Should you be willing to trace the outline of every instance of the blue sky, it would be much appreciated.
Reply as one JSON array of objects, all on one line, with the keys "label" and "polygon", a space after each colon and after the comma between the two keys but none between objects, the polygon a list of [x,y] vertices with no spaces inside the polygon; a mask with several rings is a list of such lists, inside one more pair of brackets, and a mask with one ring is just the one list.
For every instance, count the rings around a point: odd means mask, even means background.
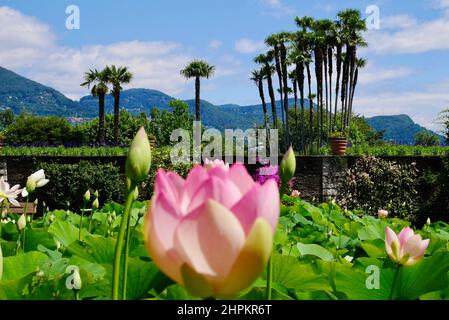
[{"label": "blue sky", "polygon": [[[395,0],[361,1],[225,0],[221,1],[199,0],[184,1],[166,0],[153,1],[130,0],[125,1],[49,0],[0,0],[0,65],[59,90],[75,100],[88,92],[79,86],[83,72],[87,69],[113,63],[129,66],[136,79],[130,86],[158,89],[179,98],[193,98],[192,83],[181,78],[178,71],[193,58],[205,59],[217,66],[216,76],[203,82],[202,98],[217,104],[233,103],[248,104],[259,103],[257,88],[247,79],[254,66],[252,58],[264,50],[263,39],[270,33],[295,30],[294,17],[308,15],[317,18],[334,18],[337,12],[344,8],[357,8],[364,14],[368,5],[376,5],[380,11],[380,30],[369,30],[366,35],[370,46],[360,52],[369,61],[368,66],[361,73],[354,106],[356,113],[367,115],[407,113],[419,123],[436,130],[440,127],[433,121],[441,110],[449,105],[449,0],[417,0],[399,1]],[[65,23],[67,17],[65,10],[68,5],[79,6],[81,29],[67,31]]]}]

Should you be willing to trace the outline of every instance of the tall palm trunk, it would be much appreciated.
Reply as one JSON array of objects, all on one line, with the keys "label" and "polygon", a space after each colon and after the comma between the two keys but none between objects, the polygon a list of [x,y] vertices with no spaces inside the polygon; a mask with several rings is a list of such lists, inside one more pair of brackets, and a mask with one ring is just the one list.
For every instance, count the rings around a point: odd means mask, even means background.
[{"label": "tall palm trunk", "polygon": [[352,52],[351,48],[347,43],[346,50],[346,71],[345,92],[345,114],[344,125],[345,129],[348,129],[349,106],[349,102],[350,90],[351,90],[350,85],[351,87],[350,78],[351,78],[350,74],[351,70],[350,66],[351,62],[351,56]]},{"label": "tall palm trunk", "polygon": [[282,75],[284,94],[283,96],[284,100],[283,104],[285,117],[285,126],[286,130],[285,133],[286,135],[287,149],[290,145],[290,133],[289,120],[289,116],[288,109],[289,111],[288,98],[288,82],[287,59],[287,52],[286,48],[284,44],[281,44],[280,49],[280,57],[281,61]]},{"label": "tall palm trunk", "polygon": [[195,77],[195,117],[196,121],[201,121],[200,102],[200,77],[196,76],[198,77]]},{"label": "tall palm trunk", "polygon": [[327,47],[323,52],[324,71],[325,85],[325,102],[326,100],[325,107],[325,113],[326,111],[325,117],[326,137],[328,137],[329,133],[329,103],[328,84],[328,70]]},{"label": "tall palm trunk", "polygon": [[329,84],[329,108],[330,112],[329,117],[329,127],[328,131],[329,133],[332,129],[332,115],[333,111],[332,100],[332,84],[333,64],[333,58],[332,53],[333,53],[331,45],[328,49],[328,64]]},{"label": "tall palm trunk", "polygon": [[113,94],[114,98],[114,141],[115,145],[118,145],[119,143],[120,129],[119,124],[120,126],[120,90],[114,90]]},{"label": "tall palm trunk", "polygon": [[336,47],[337,48],[336,59],[336,64],[337,74],[335,95],[334,116],[334,125],[333,129],[336,130],[337,128],[337,121],[338,103],[340,84],[340,80],[342,68],[342,46],[338,43]]},{"label": "tall palm trunk", "polygon": [[[295,78],[293,81],[293,85],[294,103],[294,110],[295,124],[295,128],[297,134],[299,132],[298,119],[297,106],[298,108],[298,94],[297,85],[297,81]],[[300,150],[299,147],[298,150]]]},{"label": "tall palm trunk", "polygon": [[[354,78],[353,83],[353,88],[351,93],[350,102],[351,109],[352,111],[352,106],[355,90],[355,89],[357,85],[358,79],[359,69],[358,66],[355,70]],[[350,126],[350,121],[349,124]],[[350,119],[351,121],[351,118]]]},{"label": "tall palm trunk", "polygon": [[[278,128],[277,118],[276,103],[273,86],[272,78],[270,74],[268,72],[267,76],[267,80],[269,93],[271,103],[273,122],[273,128],[276,129]],[[267,69],[269,69],[269,66],[267,66]]]},{"label": "tall palm trunk", "polygon": [[305,146],[305,120],[304,99],[304,83],[305,79],[304,74],[304,64],[305,63],[301,62],[297,64],[296,72],[297,74],[298,83],[298,87],[300,96],[301,112],[301,129],[300,133],[301,137],[301,148],[297,150],[302,150],[302,151],[304,155],[306,151]]},{"label": "tall palm trunk", "polygon": [[263,81],[261,80],[258,81],[258,86],[260,98],[262,102],[263,113],[264,117],[264,121],[265,129],[269,130],[268,129],[268,121],[267,108],[264,94],[263,85]]},{"label": "tall palm trunk", "polygon": [[346,121],[347,107],[346,100],[348,88],[348,86],[347,88],[349,76],[348,77],[349,67],[349,56],[347,51],[343,63],[343,71],[342,82],[341,95],[342,111],[341,122],[342,130],[345,131],[346,129]]},{"label": "tall palm trunk", "polygon": [[350,46],[350,60],[349,79],[348,108],[347,120],[346,121],[348,128],[350,128],[350,122],[352,114],[352,100],[354,88],[354,78],[356,59],[356,47],[354,46]]},{"label": "tall palm trunk", "polygon": [[323,104],[322,97],[323,93],[322,86],[322,67],[323,63],[321,53],[321,49],[317,46],[314,51],[315,57],[315,72],[317,83],[317,103],[318,107],[317,116],[317,126],[318,130],[317,145],[317,149],[321,148],[322,143],[323,123]]},{"label": "tall palm trunk", "polygon": [[99,126],[98,137],[98,141],[100,145],[104,145],[105,143],[105,94],[99,94]]},{"label": "tall palm trunk", "polygon": [[313,146],[314,129],[313,125],[314,111],[313,101],[311,101],[312,94],[311,85],[311,79],[310,64],[306,63],[307,76],[308,80],[308,90],[309,96],[308,94],[309,106],[309,133],[310,137],[309,146],[309,154],[311,154]]},{"label": "tall palm trunk", "polygon": [[275,67],[278,78],[279,87],[279,91],[281,107],[281,120],[284,128],[285,130],[284,110],[283,101],[283,95],[284,91],[283,89],[282,72],[281,63],[279,53],[279,48],[276,44],[274,47],[275,65]]}]

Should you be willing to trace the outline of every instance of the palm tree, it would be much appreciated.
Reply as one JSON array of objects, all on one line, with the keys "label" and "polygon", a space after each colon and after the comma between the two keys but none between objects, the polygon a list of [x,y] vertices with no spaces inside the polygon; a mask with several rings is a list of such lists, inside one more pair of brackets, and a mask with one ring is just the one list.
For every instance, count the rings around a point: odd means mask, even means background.
[{"label": "palm tree", "polygon": [[285,43],[289,42],[293,35],[287,32],[283,32],[278,35],[279,39],[280,55],[280,60],[282,73],[283,89],[284,91],[283,96],[284,100],[283,104],[286,120],[285,118],[286,138],[287,146],[290,146],[290,142],[289,113],[289,105],[288,101],[289,93],[291,90],[288,85],[288,64],[289,62],[287,58],[287,49]]},{"label": "palm tree", "polygon": [[279,47],[280,42],[279,35],[277,34],[272,34],[265,39],[265,44],[273,48],[270,52],[274,60],[275,64],[275,69],[278,77],[279,89],[281,108],[281,118],[284,129],[285,129],[284,109],[283,90],[282,70],[281,66],[280,49],[280,45]]},{"label": "palm tree", "polygon": [[[299,132],[298,118],[298,114],[297,110],[298,106],[298,84],[297,73],[296,69],[294,70],[292,70],[288,75],[291,81],[293,86],[294,102],[294,110],[295,128],[296,132]],[[301,148],[297,149],[300,150],[301,150]]]},{"label": "palm tree", "polygon": [[181,75],[185,77],[186,79],[195,78],[195,117],[196,121],[201,121],[200,100],[200,79],[203,78],[209,79],[212,76],[215,70],[215,66],[211,65],[205,61],[201,60],[194,60],[182,70],[180,71]]},{"label": "palm tree", "polygon": [[341,26],[341,24],[338,20],[334,25],[333,35],[334,39],[334,43],[336,48],[336,69],[337,75],[335,87],[335,96],[334,115],[334,119],[332,128],[335,132],[337,129],[337,120],[338,102],[340,86],[340,79],[342,71],[342,66],[343,56],[342,52],[343,40],[343,36]]},{"label": "palm tree", "polygon": [[[367,62],[367,60],[363,58],[357,58],[356,61],[356,66],[352,88],[350,100],[349,105],[351,106],[350,110],[352,113],[352,106],[355,90],[358,80],[359,70],[365,67]],[[351,119],[351,115],[349,115],[348,127],[350,127]]]},{"label": "palm tree", "polygon": [[345,114],[343,121],[343,127],[346,128],[349,124],[352,111],[352,106],[349,101],[351,96],[353,96],[352,92],[354,89],[353,84],[356,67],[357,53],[357,46],[365,46],[367,45],[363,38],[363,32],[367,30],[365,22],[361,17],[361,14],[359,10],[349,9],[341,11],[337,14],[340,20],[344,37],[344,41],[346,48],[346,53],[345,66],[346,70],[344,106]]},{"label": "palm tree", "polygon": [[259,95],[262,102],[263,113],[264,117],[264,125],[267,130],[268,130],[268,119],[267,110],[264,93],[263,84],[263,80],[265,77],[264,72],[261,68],[260,70],[256,70],[252,71],[251,76],[252,74],[251,80],[254,81],[259,91]]},{"label": "palm tree", "polygon": [[108,81],[112,86],[112,94],[114,98],[114,141],[117,146],[119,142],[120,130],[120,94],[122,89],[122,84],[129,84],[133,77],[133,74],[129,71],[127,67],[118,67],[118,68],[114,65],[110,66],[107,66],[105,70]]},{"label": "palm tree", "polygon": [[272,55],[269,53],[265,54],[261,54],[254,59],[254,63],[255,62],[263,66],[263,73],[267,81],[269,93],[271,103],[273,122],[273,128],[276,129],[278,128],[277,119],[276,103],[272,79],[272,75],[274,71],[274,67],[272,63]]},{"label": "palm tree", "polygon": [[108,81],[107,74],[105,70],[99,71],[96,69],[90,69],[89,72],[85,72],[84,81],[80,86],[87,86],[90,90],[92,84],[91,94],[95,97],[99,97],[99,119],[98,136],[98,140],[99,144],[104,145],[105,141],[105,97],[109,89],[107,85]]},{"label": "palm tree", "polygon": [[[305,97],[304,93],[305,75],[305,63],[308,59],[308,55],[306,43],[304,40],[304,32],[300,31],[293,35],[293,42],[290,50],[289,59],[291,63],[295,65],[295,69],[293,71],[295,74],[294,79],[296,82],[296,86],[293,84],[295,96],[296,99],[297,94],[295,91],[299,91],[299,95],[301,110],[301,129],[297,128],[297,131],[300,133],[301,137],[298,141],[298,150],[301,150],[304,155],[306,151],[305,146],[305,107],[304,103]],[[296,100],[295,101],[295,115],[297,106]]]},{"label": "palm tree", "polygon": [[308,143],[309,145],[309,155],[312,150],[312,146],[314,138],[314,126],[313,128],[314,111],[313,100],[310,98],[313,97],[311,87],[311,78],[310,65],[312,62],[312,55],[311,55],[313,40],[313,33],[309,32],[314,21],[314,19],[310,17],[305,16],[301,18],[297,17],[296,16],[295,21],[299,28],[301,28],[301,36],[300,41],[302,44],[302,50],[304,57],[304,64],[307,74],[308,89],[309,109],[309,130],[310,134]]}]

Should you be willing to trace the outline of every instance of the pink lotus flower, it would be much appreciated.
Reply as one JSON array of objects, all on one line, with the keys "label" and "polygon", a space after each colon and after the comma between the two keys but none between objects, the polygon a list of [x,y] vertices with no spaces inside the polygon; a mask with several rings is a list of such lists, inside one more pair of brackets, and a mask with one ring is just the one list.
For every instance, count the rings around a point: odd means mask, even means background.
[{"label": "pink lotus flower", "polygon": [[229,168],[218,162],[212,168],[209,162],[207,169],[201,166],[195,166],[185,180],[173,172],[166,172],[160,168],[157,174],[153,198],[145,222],[145,236],[149,253],[156,265],[171,278],[185,287],[193,295],[203,297],[233,297],[253,283],[262,271],[271,253],[273,236],[277,225],[280,212],[280,199],[278,187],[275,181],[267,181],[264,185],[254,182],[243,165],[236,164]]},{"label": "pink lotus flower", "polygon": [[385,233],[386,235],[385,244],[387,253],[391,260],[399,264],[407,266],[413,265],[420,261],[424,254],[427,248],[429,243],[429,239],[423,240],[420,235],[414,233],[412,229],[408,227],[404,228],[398,235],[392,230],[388,226]]},{"label": "pink lotus flower", "polygon": [[301,192],[297,190],[293,190],[291,193],[291,197],[300,197],[301,193]]}]

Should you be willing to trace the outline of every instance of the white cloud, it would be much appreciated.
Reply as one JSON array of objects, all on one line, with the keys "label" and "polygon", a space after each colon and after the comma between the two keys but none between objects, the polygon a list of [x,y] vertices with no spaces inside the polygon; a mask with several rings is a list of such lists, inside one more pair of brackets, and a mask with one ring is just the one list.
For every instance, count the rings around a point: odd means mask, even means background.
[{"label": "white cloud", "polygon": [[381,18],[381,26],[380,24],[381,29],[404,29],[414,27],[418,24],[417,23],[416,19],[408,15],[397,15],[395,16],[388,16],[384,18]]},{"label": "white cloud", "polygon": [[449,0],[434,0],[434,2],[437,8],[441,8],[446,9],[444,8],[449,8]]},{"label": "white cloud", "polygon": [[[129,87],[137,88],[142,87],[160,90],[172,95],[176,95],[190,88],[190,83],[183,79],[179,72],[192,58],[179,43],[160,41],[149,42],[137,41],[119,42],[106,45],[90,45],[77,48],[60,46],[56,42],[56,38],[49,26],[31,17],[26,16],[16,10],[5,7],[0,7],[0,57],[1,65],[26,77],[56,89],[68,96],[76,99],[89,93],[87,89],[79,86],[83,79],[84,72],[92,68],[102,68],[108,64],[125,65],[133,72],[135,77]],[[218,76],[230,75],[234,72],[225,66],[218,66]]]},{"label": "white cloud", "polygon": [[410,18],[402,16],[402,17],[392,17],[385,19],[388,26],[392,26],[400,27],[400,30],[393,31],[373,30],[367,32],[366,37],[369,47],[363,50],[365,52],[374,52],[380,54],[406,54],[421,53],[434,50],[445,50],[449,49],[449,19],[441,18],[425,22],[420,24]]},{"label": "white cloud", "polygon": [[282,0],[260,0],[260,1],[264,6],[268,7],[269,11],[265,11],[262,13],[272,15],[278,18],[279,18],[286,15],[293,15],[295,12],[295,10],[283,4]]},{"label": "white cloud", "polygon": [[368,63],[367,68],[359,72],[359,84],[368,84],[380,82],[390,80],[401,78],[408,76],[412,73],[412,69],[407,67],[389,68],[390,69],[384,68],[380,68],[372,63]]},{"label": "white cloud", "polygon": [[211,40],[209,44],[209,48],[213,50],[219,49],[221,46],[222,48],[223,42],[220,40]]},{"label": "white cloud", "polygon": [[237,40],[235,43],[235,50],[240,53],[249,54],[262,50],[266,47],[263,41],[255,41],[250,39],[244,38],[241,39]]}]

